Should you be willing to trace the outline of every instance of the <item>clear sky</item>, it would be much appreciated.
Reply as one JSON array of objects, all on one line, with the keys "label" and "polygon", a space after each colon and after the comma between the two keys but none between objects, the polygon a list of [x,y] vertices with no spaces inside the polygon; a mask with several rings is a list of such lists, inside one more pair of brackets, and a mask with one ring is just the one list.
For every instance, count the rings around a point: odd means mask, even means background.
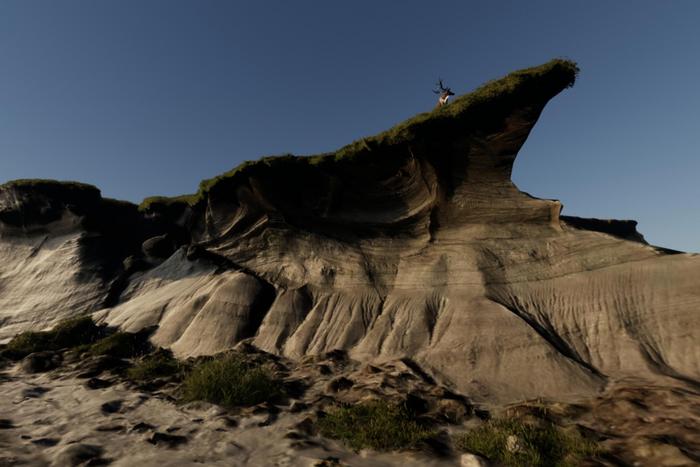
[{"label": "clear sky", "polygon": [[434,106],[433,84],[440,75],[459,95],[507,72],[563,56],[577,61],[582,71],[576,86],[551,101],[517,160],[513,179],[521,189],[539,197],[561,199],[565,214],[605,218],[633,218],[650,243],[700,253],[700,1],[383,1],[295,1],[0,0],[0,182],[17,178],[49,178],[84,181],[99,186],[105,196],[138,201],[149,195],[176,195],[195,191],[199,181],[232,168],[244,160],[280,153],[309,154],[333,150],[361,137],[375,134]]}]

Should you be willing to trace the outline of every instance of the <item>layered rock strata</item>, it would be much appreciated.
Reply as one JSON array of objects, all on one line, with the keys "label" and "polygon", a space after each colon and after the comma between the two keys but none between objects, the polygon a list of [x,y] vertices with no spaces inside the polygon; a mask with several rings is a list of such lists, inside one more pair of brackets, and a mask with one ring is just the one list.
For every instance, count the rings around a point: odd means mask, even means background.
[{"label": "layered rock strata", "polygon": [[[335,153],[318,156],[265,158],[203,183],[195,196],[149,199],[139,208],[101,199],[96,192],[82,186],[78,197],[63,184],[59,195],[21,182],[0,187],[0,254],[4,265],[0,274],[0,337],[7,338],[22,330],[48,327],[63,317],[85,312],[130,331],[158,325],[153,341],[183,356],[217,353],[247,338],[260,349],[294,358],[343,348],[357,360],[386,361],[409,357],[438,380],[479,400],[506,401],[536,397],[573,398],[594,393],[610,378],[638,375],[696,382],[700,379],[700,257],[649,246],[630,222],[560,217],[560,202],[538,199],[518,190],[509,177],[516,156],[549,100],[574,82],[577,70],[572,62],[556,60],[539,67],[513,73],[432,112],[418,116],[385,133],[353,143]],[[151,237],[157,238],[141,253],[139,245]]]}]

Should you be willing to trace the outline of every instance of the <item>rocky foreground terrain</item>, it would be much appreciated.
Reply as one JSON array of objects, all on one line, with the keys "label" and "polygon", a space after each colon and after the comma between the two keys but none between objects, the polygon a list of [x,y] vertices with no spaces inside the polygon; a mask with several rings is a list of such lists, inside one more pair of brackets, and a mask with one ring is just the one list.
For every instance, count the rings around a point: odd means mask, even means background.
[{"label": "rocky foreground terrain", "polygon": [[[539,426],[552,426],[575,433],[593,447],[593,454],[567,462],[527,464],[516,455],[508,465],[635,465],[690,466],[700,462],[700,393],[680,383],[655,384],[639,377],[612,381],[597,396],[571,403],[540,399],[496,406],[476,403],[432,379],[409,359],[376,365],[350,360],[345,352],[337,351],[293,361],[260,351],[245,341],[232,350],[255,365],[269,368],[285,387],[284,396],[244,407],[227,408],[205,402],[182,402],[180,393],[181,382],[178,374],[142,380],[128,376],[129,360],[107,356],[92,356],[69,351],[62,353],[62,363],[49,371],[33,367],[31,356],[21,364],[9,367],[0,377],[0,412],[5,418],[0,419],[0,465],[62,466],[67,465],[167,465],[358,466],[492,466],[484,457],[465,452],[459,441],[463,434],[501,419]],[[357,449],[327,436],[320,421],[340,405],[354,407],[375,399],[406,407],[422,425],[432,429],[428,437],[403,449]]]},{"label": "rocky foreground terrain", "polygon": [[[235,348],[251,365],[265,367],[286,384],[279,400],[228,409],[180,400],[180,376],[149,385],[126,377],[123,369],[145,356],[136,353],[104,365],[88,352],[54,347],[49,355],[7,354],[0,390],[0,444],[5,464],[29,464],[220,465],[455,465],[487,461],[469,458],[458,434],[506,417],[527,424],[549,424],[575,432],[598,447],[577,461],[588,465],[692,465],[700,461],[700,314],[700,257],[648,245],[633,222],[560,216],[560,202],[535,198],[518,190],[510,179],[513,161],[549,100],[575,82],[577,68],[572,62],[556,60],[489,83],[445,107],[417,116],[377,136],[362,139],[333,153],[307,157],[281,156],[248,163],[203,184],[195,195],[146,199],[140,206],[102,198],[98,189],[84,184],[23,179],[0,186],[0,342],[10,343],[18,334],[47,330],[70,318],[86,315],[113,332],[148,333],[148,345],[169,350],[182,361],[192,362]],[[366,451],[323,435],[323,414],[378,398],[404,408],[431,434],[406,450]],[[524,439],[508,435],[509,453],[517,453]]]}]

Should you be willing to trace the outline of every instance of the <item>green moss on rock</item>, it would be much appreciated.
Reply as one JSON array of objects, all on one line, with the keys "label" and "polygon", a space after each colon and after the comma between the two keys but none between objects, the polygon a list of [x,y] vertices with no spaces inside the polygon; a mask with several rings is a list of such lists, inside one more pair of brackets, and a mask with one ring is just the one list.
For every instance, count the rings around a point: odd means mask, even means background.
[{"label": "green moss on rock", "polygon": [[147,197],[140,203],[139,208],[140,211],[158,210],[167,209],[179,205],[186,206],[190,206],[195,204],[197,200],[197,194],[191,194],[189,195],[182,195],[174,197],[157,196]]},{"label": "green moss on rock", "polygon": [[183,366],[178,360],[173,357],[171,352],[162,349],[144,357],[127,370],[127,376],[132,379],[138,381],[148,381],[157,378],[174,375],[183,370]]},{"label": "green moss on rock", "polygon": [[77,347],[95,342],[100,334],[100,329],[89,316],[70,319],[62,322],[49,331],[29,332],[22,333],[13,338],[3,350],[3,354],[9,358],[18,359],[35,352]]},{"label": "green moss on rock", "polygon": [[371,448],[377,450],[396,450],[415,447],[420,443],[434,436],[435,432],[423,426],[413,419],[408,410],[400,405],[391,404],[383,401],[372,401],[359,404],[339,407],[332,409],[317,422],[320,433],[324,436],[340,440],[347,445],[354,449]]},{"label": "green moss on rock", "polygon": [[0,185],[0,189],[25,188],[34,189],[40,188],[51,189],[70,189],[88,191],[93,191],[101,192],[98,188],[92,185],[74,181],[61,181],[49,179],[15,179]]},{"label": "green moss on rock", "polygon": [[188,374],[183,383],[183,401],[204,401],[214,403],[229,408],[240,406],[248,406],[271,400],[282,394],[282,387],[280,382],[275,379],[269,371],[264,368],[251,366],[240,356],[233,354],[227,354],[199,364]]}]

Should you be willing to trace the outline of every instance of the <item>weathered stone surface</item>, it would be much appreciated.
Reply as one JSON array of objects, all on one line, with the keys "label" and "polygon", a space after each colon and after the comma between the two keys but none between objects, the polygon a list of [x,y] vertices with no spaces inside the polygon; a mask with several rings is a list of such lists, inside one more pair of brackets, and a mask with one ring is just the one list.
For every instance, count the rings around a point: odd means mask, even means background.
[{"label": "weathered stone surface", "polygon": [[168,233],[150,238],[143,242],[142,247],[143,254],[156,259],[164,259],[172,255],[176,251],[177,245]]}]

